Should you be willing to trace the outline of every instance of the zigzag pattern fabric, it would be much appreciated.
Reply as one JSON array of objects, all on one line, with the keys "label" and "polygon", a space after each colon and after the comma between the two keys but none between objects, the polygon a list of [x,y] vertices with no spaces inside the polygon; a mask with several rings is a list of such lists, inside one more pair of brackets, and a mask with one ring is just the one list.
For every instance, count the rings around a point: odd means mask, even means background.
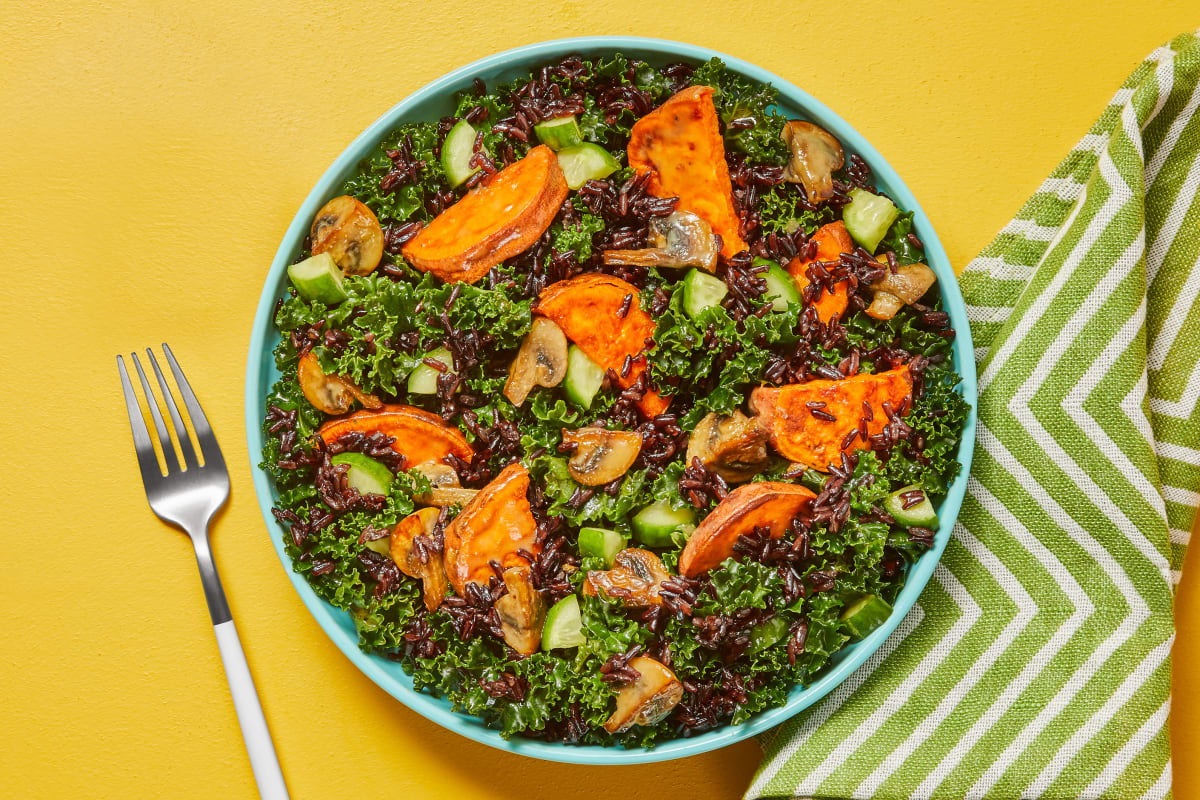
[{"label": "zigzag pattern fabric", "polygon": [[1200,491],[1200,115],[1200,34],[1188,34],[1153,52],[1122,86],[1095,125],[991,244],[966,267],[960,278],[972,325],[980,377],[978,441],[968,492],[951,542],[917,606],[870,661],[821,702],[773,732],[747,798],[1164,798],[1172,793],[1168,721],[1174,592]]}]

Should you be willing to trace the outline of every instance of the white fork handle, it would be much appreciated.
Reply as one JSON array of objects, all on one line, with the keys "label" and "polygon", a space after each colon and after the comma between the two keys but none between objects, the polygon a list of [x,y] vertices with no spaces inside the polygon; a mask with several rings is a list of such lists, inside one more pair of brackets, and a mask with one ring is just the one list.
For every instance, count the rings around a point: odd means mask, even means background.
[{"label": "white fork handle", "polygon": [[237,716],[260,796],[265,800],[288,800],[289,796],[262,709],[234,623],[231,619],[213,625]]}]

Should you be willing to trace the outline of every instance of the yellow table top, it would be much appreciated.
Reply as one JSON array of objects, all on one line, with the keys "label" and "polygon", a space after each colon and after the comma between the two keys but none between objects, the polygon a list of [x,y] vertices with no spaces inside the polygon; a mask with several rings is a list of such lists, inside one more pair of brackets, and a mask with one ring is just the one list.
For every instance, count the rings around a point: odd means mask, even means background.
[{"label": "yellow table top", "polygon": [[[234,482],[233,498],[214,530],[215,553],[294,797],[369,796],[482,798],[579,797],[731,798],[741,794],[758,760],[754,742],[668,764],[603,770],[547,764],[504,754],[451,735],[398,704],[354,669],[308,616],[271,550],[252,490],[242,424],[242,383],[251,319],[266,270],[288,221],[314,182],[352,137],[400,98],[452,68],[506,47],[562,36],[620,32],[686,40],[746,58],[800,85],[838,111],[884,153],[920,198],[955,263],[962,265],[1002,226],[1093,120],[1134,65],[1161,42],[1198,24],[1181,3],[1157,2],[860,2],[832,13],[816,3],[679,3],[638,0],[560,0],[523,6],[492,0],[330,4],[253,0],[198,3],[9,2],[0,5],[0,238],[10,255],[3,283],[0,432],[3,507],[10,513],[0,540],[2,726],[0,760],[5,795],[15,797],[249,797],[253,786],[187,540],[150,516],[137,474],[113,364],[115,354],[168,340],[182,361],[221,439]],[[1177,797],[1200,797],[1200,680],[1177,669],[1174,728]],[[1190,575],[1180,596],[1179,664],[1200,660],[1200,593]]]}]

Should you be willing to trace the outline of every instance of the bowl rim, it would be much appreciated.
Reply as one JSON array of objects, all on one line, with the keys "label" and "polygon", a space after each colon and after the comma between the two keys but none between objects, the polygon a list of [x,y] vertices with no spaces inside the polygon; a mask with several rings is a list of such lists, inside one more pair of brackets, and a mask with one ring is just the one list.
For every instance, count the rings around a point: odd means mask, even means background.
[{"label": "bowl rim", "polygon": [[[276,554],[306,608],[334,644],[365,675],[408,708],[451,731],[497,749],[551,761],[580,764],[628,764],[660,762],[719,749],[768,730],[823,699],[873,655],[907,615],[931,577],[949,539],[964,496],[974,448],[977,396],[974,354],[965,306],[953,269],[927,215],[896,171],[861,134],[816,98],[782,78],[744,60],[705,47],[663,39],[625,36],[586,36],[542,41],[495,53],[448,72],[401,100],[360,133],[322,174],[289,225],[274,258],[257,306],[249,347],[245,389],[245,421],[249,458],[256,496]],[[284,531],[271,513],[274,490],[268,475],[259,467],[263,443],[262,408],[275,371],[271,352],[278,337],[273,325],[273,307],[286,284],[286,270],[317,209],[340,188],[341,175],[358,164],[416,105],[469,84],[477,74],[491,70],[529,68],[574,52],[636,52],[703,62],[717,56],[731,69],[753,80],[772,84],[786,104],[799,108],[866,161],[900,207],[914,213],[914,229],[923,241],[926,259],[938,277],[945,307],[957,332],[953,361],[962,378],[961,391],[970,408],[956,460],[963,466],[939,508],[940,524],[933,546],[912,565],[889,619],[867,637],[840,650],[831,664],[810,685],[793,687],[784,705],[762,711],[740,725],[729,725],[686,739],[672,739],[651,749],[565,745],[515,737],[506,740],[475,717],[452,711],[449,701],[416,691],[404,683],[398,664],[360,650],[355,636],[343,624],[348,615],[320,598],[301,574],[294,571],[283,545]]]}]

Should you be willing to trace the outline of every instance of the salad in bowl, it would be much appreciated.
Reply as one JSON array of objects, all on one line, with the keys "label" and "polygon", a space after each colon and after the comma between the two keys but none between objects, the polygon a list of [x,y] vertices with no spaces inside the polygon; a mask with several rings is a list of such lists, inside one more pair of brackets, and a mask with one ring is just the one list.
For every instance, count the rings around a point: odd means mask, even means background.
[{"label": "salad in bowl", "polygon": [[643,747],[744,722],[814,679],[838,651],[886,622],[912,563],[934,543],[938,503],[961,468],[956,456],[969,412],[951,356],[955,334],[910,214],[874,185],[868,165],[822,126],[779,113],[774,89],[728,70],[719,59],[661,66],[617,55],[565,58],[509,83],[460,91],[449,117],[399,124],[315,216],[272,319],[281,336],[273,354],[280,374],[263,407],[263,469],[273,481],[287,555],[318,596],[353,617],[361,649],[400,663],[416,689],[443,698],[502,734],[570,744]]}]

